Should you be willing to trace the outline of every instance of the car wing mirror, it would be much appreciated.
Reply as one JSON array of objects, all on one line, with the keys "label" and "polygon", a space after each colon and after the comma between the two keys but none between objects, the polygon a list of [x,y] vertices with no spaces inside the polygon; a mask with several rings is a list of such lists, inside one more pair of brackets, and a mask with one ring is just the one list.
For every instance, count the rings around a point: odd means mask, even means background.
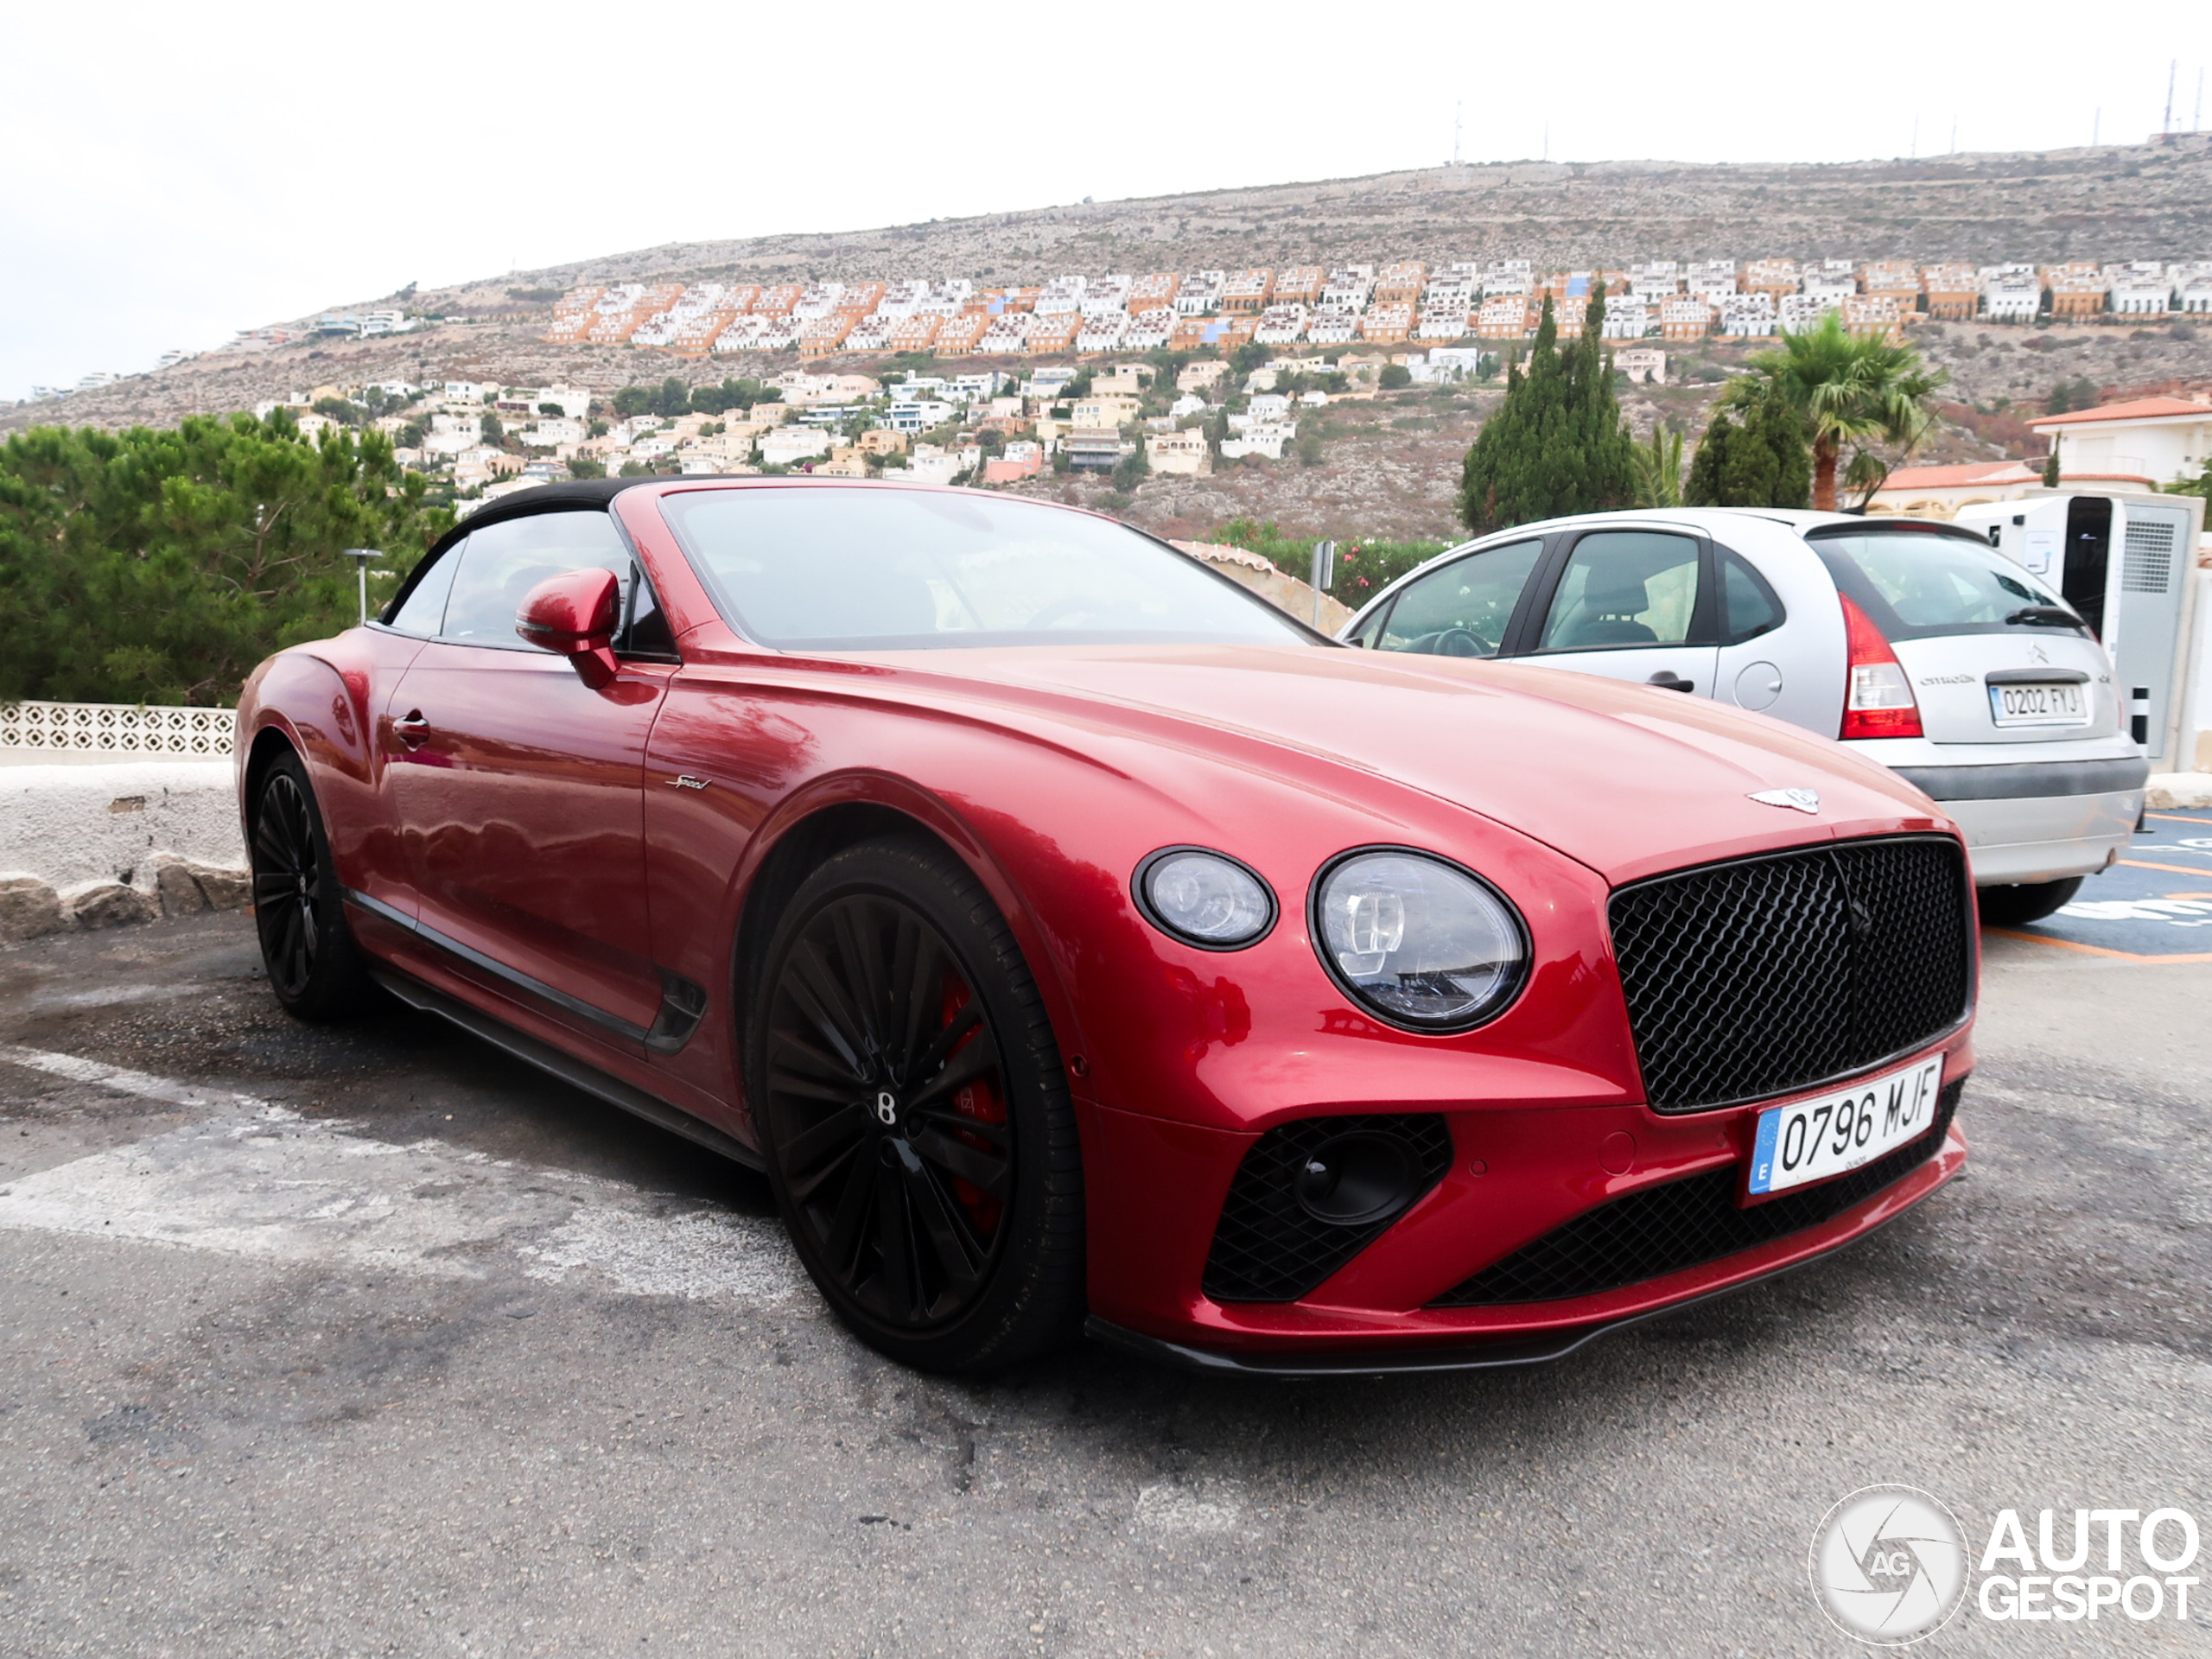
[{"label": "car wing mirror", "polygon": [[549,578],[529,591],[517,613],[516,631],[527,643],[569,658],[586,683],[595,689],[613,680],[618,668],[611,647],[618,623],[620,588],[615,575],[607,569],[595,568],[569,572]]}]

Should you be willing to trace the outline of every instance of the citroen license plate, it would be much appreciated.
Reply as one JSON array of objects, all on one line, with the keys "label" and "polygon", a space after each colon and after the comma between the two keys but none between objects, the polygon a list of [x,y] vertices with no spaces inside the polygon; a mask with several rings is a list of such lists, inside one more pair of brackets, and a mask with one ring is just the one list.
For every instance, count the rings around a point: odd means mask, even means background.
[{"label": "citroen license plate", "polygon": [[1747,1190],[1754,1197],[1777,1192],[1856,1169],[1925,1133],[1932,1123],[1942,1081],[1943,1058],[1939,1055],[1909,1067],[1839,1091],[1771,1109],[1759,1115]]},{"label": "citroen license plate", "polygon": [[2088,718],[2086,686],[2078,683],[2056,681],[1991,685],[1987,688],[1993,721],[1999,727],[2070,725],[2087,724]]}]

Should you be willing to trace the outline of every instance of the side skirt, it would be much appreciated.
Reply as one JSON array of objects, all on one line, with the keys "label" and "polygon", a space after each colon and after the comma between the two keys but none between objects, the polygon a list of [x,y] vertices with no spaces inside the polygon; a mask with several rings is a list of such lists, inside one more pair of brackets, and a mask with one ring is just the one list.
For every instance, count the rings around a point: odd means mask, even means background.
[{"label": "side skirt", "polygon": [[708,1006],[704,988],[664,969],[658,969],[662,982],[662,1002],[652,1027],[645,1028],[582,1000],[466,944],[381,901],[353,889],[344,889],[344,900],[512,986],[655,1054],[672,1055],[685,1047]]},{"label": "side skirt", "polygon": [[385,966],[372,969],[372,978],[400,1001],[419,1010],[435,1014],[508,1053],[598,1098],[756,1172],[766,1168],[760,1154],[734,1137],[677,1107],[637,1089],[624,1081],[504,1024],[499,1020],[404,974]]}]

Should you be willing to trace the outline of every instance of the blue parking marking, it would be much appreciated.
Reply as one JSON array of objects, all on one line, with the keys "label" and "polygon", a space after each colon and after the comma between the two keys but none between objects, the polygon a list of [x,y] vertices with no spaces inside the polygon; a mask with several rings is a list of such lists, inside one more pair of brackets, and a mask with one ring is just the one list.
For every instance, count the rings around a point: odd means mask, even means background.
[{"label": "blue parking marking", "polygon": [[2212,961],[2212,810],[2153,810],[2114,867],[2086,880],[2074,900],[2048,919],[2023,927],[1989,930],[2012,938],[2126,959],[2164,963]]}]

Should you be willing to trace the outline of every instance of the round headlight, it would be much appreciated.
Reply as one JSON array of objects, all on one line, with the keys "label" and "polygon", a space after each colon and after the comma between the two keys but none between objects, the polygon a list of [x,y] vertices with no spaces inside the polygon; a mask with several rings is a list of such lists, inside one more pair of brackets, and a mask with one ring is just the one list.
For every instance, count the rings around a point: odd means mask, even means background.
[{"label": "round headlight", "polygon": [[1272,892],[1256,874],[1227,856],[1201,849],[1173,848],[1152,855],[1138,868],[1134,886],[1141,909],[1154,924],[1184,943],[1211,950],[1237,950],[1255,943],[1270,931],[1277,911]]},{"label": "round headlight", "polygon": [[1463,1030],[1506,1006],[1522,982],[1528,954],[1523,928],[1510,906],[1478,878],[1433,855],[1384,849],[1346,855],[1324,869],[1314,888],[1314,938],[1325,967],[1353,998],[1390,1023],[1425,1030]]}]

